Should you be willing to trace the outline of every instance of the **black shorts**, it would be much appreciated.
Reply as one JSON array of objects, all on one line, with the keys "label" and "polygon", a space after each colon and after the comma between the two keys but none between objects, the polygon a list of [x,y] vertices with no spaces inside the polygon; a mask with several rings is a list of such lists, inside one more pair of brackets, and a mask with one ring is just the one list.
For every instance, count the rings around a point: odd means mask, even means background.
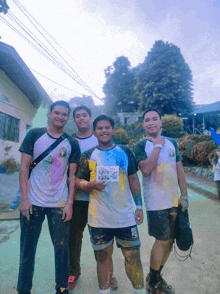
[{"label": "black shorts", "polygon": [[168,209],[162,210],[151,211],[147,211],[148,225],[148,227],[149,235],[154,237],[158,240],[169,240],[174,239],[175,224],[177,213],[178,208],[177,207],[173,207]]},{"label": "black shorts", "polygon": [[216,185],[219,189],[220,187],[220,180],[216,180],[215,183],[216,181]]}]

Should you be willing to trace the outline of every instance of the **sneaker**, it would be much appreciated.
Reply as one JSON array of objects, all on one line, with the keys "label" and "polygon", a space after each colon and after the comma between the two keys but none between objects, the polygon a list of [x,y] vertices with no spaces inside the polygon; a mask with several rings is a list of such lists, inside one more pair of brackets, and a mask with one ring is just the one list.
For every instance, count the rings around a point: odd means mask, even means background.
[{"label": "sneaker", "polygon": [[146,284],[146,289],[148,294],[164,294],[164,293],[160,288],[159,290],[158,285],[156,288],[152,287],[148,284],[147,286]]},{"label": "sneaker", "polygon": [[112,279],[110,283],[110,289],[112,290],[116,290],[118,287],[118,283],[117,279],[113,276],[112,275]]},{"label": "sneaker", "polygon": [[77,283],[80,279],[81,275],[80,274],[76,276],[70,276],[69,279],[68,284],[68,288],[69,294],[71,294],[75,293],[76,289],[77,289],[77,285],[76,285]]},{"label": "sneaker", "polygon": [[162,277],[162,275],[159,275],[158,282],[158,287],[162,289],[163,291],[163,293],[168,294],[174,294],[175,292],[175,291],[172,286],[167,284],[167,283]]},{"label": "sneaker", "polygon": [[[162,275],[159,275],[158,280],[158,289],[159,289],[163,292],[161,293],[168,294],[174,294],[175,292],[171,285],[168,285],[166,281],[162,278]],[[149,273],[146,278],[146,290],[147,288],[148,286],[149,288],[149,282],[150,278]]]}]

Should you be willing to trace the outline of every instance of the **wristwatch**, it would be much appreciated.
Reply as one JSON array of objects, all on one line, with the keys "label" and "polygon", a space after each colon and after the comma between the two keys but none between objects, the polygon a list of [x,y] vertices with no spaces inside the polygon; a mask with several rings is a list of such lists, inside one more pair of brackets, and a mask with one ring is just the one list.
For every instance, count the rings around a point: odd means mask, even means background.
[{"label": "wristwatch", "polygon": [[160,147],[162,150],[163,146],[164,145],[159,144],[155,144],[154,147]]}]

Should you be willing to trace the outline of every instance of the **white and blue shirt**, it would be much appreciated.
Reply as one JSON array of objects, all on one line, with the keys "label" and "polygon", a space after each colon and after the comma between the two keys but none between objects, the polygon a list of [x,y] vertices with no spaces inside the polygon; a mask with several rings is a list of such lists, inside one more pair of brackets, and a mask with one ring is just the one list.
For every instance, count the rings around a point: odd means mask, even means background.
[{"label": "white and blue shirt", "polygon": [[129,176],[137,172],[138,168],[133,154],[129,148],[119,145],[115,145],[111,150],[103,150],[98,147],[95,147],[83,153],[80,160],[76,174],[80,179],[84,179],[88,181],[92,181],[97,180],[102,181],[106,181],[107,185],[104,191],[100,191],[94,190],[90,192],[88,222],[90,226],[94,227],[111,228],[119,228],[132,226],[136,224],[133,207],[132,197],[128,180]]}]

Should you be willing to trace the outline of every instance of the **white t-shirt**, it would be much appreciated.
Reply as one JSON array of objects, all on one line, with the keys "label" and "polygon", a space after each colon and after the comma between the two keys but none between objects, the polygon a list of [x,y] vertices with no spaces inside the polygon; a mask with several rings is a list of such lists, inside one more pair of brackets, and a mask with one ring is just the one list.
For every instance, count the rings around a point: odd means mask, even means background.
[{"label": "white t-shirt", "polygon": [[[214,181],[220,181],[220,170],[215,170],[214,177]],[[218,159],[218,161],[216,165],[216,168],[220,168],[220,159]]]},{"label": "white t-shirt", "polygon": [[[143,175],[143,192],[145,203],[146,209],[147,211],[158,210],[162,210],[178,206],[178,201],[179,197],[178,192],[178,180],[177,176],[176,163],[182,160],[176,141],[173,139],[164,137],[165,143],[163,147],[160,151],[156,166],[147,177]],[[154,145],[152,141],[144,139],[136,144],[134,152],[136,157],[137,162],[143,161],[150,155],[154,148]]]},{"label": "white t-shirt", "polygon": [[121,145],[115,145],[111,150],[103,150],[98,147],[95,147],[83,153],[81,157],[76,174],[80,178],[88,181],[92,181],[96,179],[100,181],[106,181],[107,185],[103,191],[99,191],[95,189],[90,192],[88,222],[90,226],[104,228],[119,228],[132,226],[136,224],[135,220],[132,197],[128,180],[129,176],[137,172],[138,169],[133,154],[129,148]]},{"label": "white t-shirt", "polygon": [[[81,152],[81,154],[86,151],[98,145],[98,141],[96,137],[93,135],[88,136],[90,137],[85,138],[81,138],[76,135],[75,136],[75,137],[79,144]],[[87,192],[80,190],[76,190],[75,197],[74,195],[74,200],[87,201],[89,201],[89,192]]]},{"label": "white t-shirt", "polygon": [[[69,136],[68,136],[54,149],[43,159],[40,161],[32,171],[30,178],[29,201],[34,205],[42,207],[58,207],[65,206],[68,197],[67,176],[67,170],[69,163],[78,163],[80,156],[80,148],[77,140]],[[32,129],[26,136],[23,141],[19,151],[28,154],[32,156],[32,161],[34,160],[58,139],[49,135],[46,128],[38,128],[36,129]]]}]

